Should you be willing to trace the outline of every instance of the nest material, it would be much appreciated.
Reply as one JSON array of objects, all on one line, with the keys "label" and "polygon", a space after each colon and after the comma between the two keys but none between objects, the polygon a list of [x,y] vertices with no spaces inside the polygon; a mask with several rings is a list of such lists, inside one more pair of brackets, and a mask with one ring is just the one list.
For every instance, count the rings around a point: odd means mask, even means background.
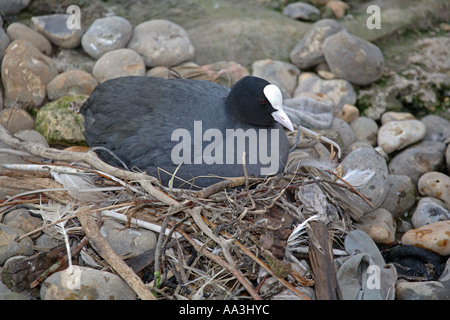
[{"label": "nest material", "polygon": [[[4,186],[29,190],[26,197],[15,196],[2,202],[0,216],[17,204],[26,205],[35,210],[51,210],[56,204],[72,213],[53,222],[46,221],[42,227],[32,233],[47,229],[68,220],[67,228],[74,231],[69,234],[73,249],[77,244],[83,255],[72,249],[72,258],[82,264],[92,266],[94,260],[98,266],[119,274],[135,291],[141,299],[207,299],[275,299],[288,296],[297,299],[310,299],[301,288],[314,286],[315,279],[307,260],[310,237],[307,232],[308,222],[315,220],[325,223],[334,248],[338,249],[341,238],[352,226],[352,220],[361,218],[361,212],[346,198],[346,192],[357,192],[338,177],[337,173],[323,165],[315,166],[313,162],[297,162],[280,175],[264,179],[255,179],[247,176],[229,179],[199,191],[166,189],[160,186],[156,179],[143,173],[125,171],[105,164],[91,151],[80,153],[47,148],[15,138],[0,126],[0,139],[20,152],[52,160],[53,165],[43,164],[28,166],[4,166],[0,182]],[[102,214],[124,221],[126,227],[151,229],[159,234],[157,247],[138,256],[130,257],[118,257],[98,231]],[[49,274],[47,269],[31,286],[38,286]]]}]

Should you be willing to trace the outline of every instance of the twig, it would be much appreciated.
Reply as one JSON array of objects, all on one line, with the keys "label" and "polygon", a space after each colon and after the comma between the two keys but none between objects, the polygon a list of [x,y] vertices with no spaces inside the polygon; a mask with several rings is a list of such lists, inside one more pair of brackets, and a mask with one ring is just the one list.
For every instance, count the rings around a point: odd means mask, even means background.
[{"label": "twig", "polygon": [[136,181],[153,197],[169,205],[179,205],[178,202],[163,192],[152,185],[152,182],[157,182],[157,178],[149,176],[145,173],[136,173],[127,171],[107,164],[98,158],[94,151],[91,150],[85,153],[74,152],[59,150],[52,148],[47,148],[39,144],[27,141],[24,141],[10,134],[4,127],[0,125],[0,140],[12,147],[32,154],[38,156],[54,160],[65,161],[71,162],[75,161],[87,163],[96,169],[119,178],[130,181]]},{"label": "twig", "polygon": [[206,224],[203,220],[201,214],[201,207],[194,207],[196,208],[186,210],[192,217],[197,226],[210,238],[215,242],[221,246],[224,255],[229,264],[233,267],[235,267],[235,263],[230,252],[230,242],[220,236],[216,236],[210,228]]},{"label": "twig", "polygon": [[310,300],[310,298],[299,291],[289,283],[285,280],[279,277],[262,261],[257,257],[248,249],[242,244],[239,241],[235,240],[235,242],[242,251],[270,274],[285,286],[301,298],[305,300]]},{"label": "twig", "polygon": [[186,233],[182,230],[178,228],[178,232],[193,246],[196,251],[206,256],[217,263],[222,266],[235,276],[238,281],[242,284],[247,291],[252,297],[253,299],[258,300],[262,300],[255,290],[252,285],[246,277],[238,270],[230,265],[218,256],[211,253],[209,251],[198,244]]},{"label": "twig", "polygon": [[150,290],[145,285],[142,281],[132,270],[115,252],[101,234],[97,225],[89,209],[82,209],[77,214],[78,219],[79,219],[89,241],[92,246],[103,259],[108,262],[111,267],[124,279],[142,300],[156,300],[156,298]]},{"label": "twig", "polygon": [[205,199],[211,196],[212,195],[217,193],[224,189],[236,187],[244,184],[245,182],[245,178],[243,177],[237,177],[233,178],[227,178],[227,179],[214,184],[194,193],[194,197]]}]

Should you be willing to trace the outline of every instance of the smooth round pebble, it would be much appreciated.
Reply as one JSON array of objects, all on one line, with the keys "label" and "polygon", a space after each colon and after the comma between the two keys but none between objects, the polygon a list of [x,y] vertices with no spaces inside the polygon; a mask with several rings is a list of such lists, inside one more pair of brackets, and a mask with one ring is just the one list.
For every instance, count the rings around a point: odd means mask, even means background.
[{"label": "smooth round pebble", "polygon": [[436,115],[428,115],[421,119],[424,124],[426,128],[426,133],[424,139],[425,140],[444,142],[450,138],[450,121]]},{"label": "smooth round pebble", "polygon": [[93,75],[100,84],[107,80],[125,76],[145,76],[145,65],[141,56],[131,49],[123,48],[124,49],[119,49],[105,53],[100,59],[98,59],[93,68]]},{"label": "smooth round pebble", "polygon": [[407,245],[411,245],[424,248],[430,250],[443,256],[447,256],[450,255],[450,220],[445,221],[441,221],[433,223],[417,228],[408,231],[403,235],[401,240],[402,244]]},{"label": "smooth round pebble", "polygon": [[57,67],[54,61],[42,53],[30,42],[24,39],[19,39],[11,43],[8,47],[2,61],[1,70],[2,80],[5,94],[4,107],[23,106],[31,108],[40,106],[44,101],[46,97],[46,86],[58,73]]},{"label": "smooth round pebble", "polygon": [[443,202],[437,199],[429,197],[424,198],[420,199],[413,213],[412,212],[411,222],[414,228],[418,228],[435,222],[442,221],[450,220],[450,211],[444,207]]},{"label": "smooth round pebble", "polygon": [[71,273],[69,268],[62,271],[56,272],[46,279],[41,285],[40,296],[41,300],[136,300],[136,294],[124,280],[115,274],[108,272],[80,266],[74,266]]},{"label": "smooth round pebble", "polygon": [[450,144],[449,144],[446,149],[445,155],[446,161],[446,163],[447,171],[450,172]]},{"label": "smooth round pebble", "polygon": [[23,130],[30,130],[34,128],[34,120],[28,112],[22,109],[18,108],[7,108],[0,111],[0,124],[11,133],[16,133]]},{"label": "smooth round pebble", "polygon": [[336,117],[341,119],[347,122],[348,123],[350,123],[359,117],[359,110],[356,106],[349,104],[344,104],[341,111],[336,114]]},{"label": "smooth round pebble", "polygon": [[52,46],[49,40],[44,36],[38,32],[27,26],[19,22],[14,22],[8,26],[7,31],[9,38],[13,41],[20,39],[25,39],[29,41],[38,49],[45,55],[50,55],[52,52]]},{"label": "smooth round pebble", "polygon": [[35,129],[39,132],[46,138],[48,142],[63,145],[85,144],[85,138],[83,134],[84,129],[83,122],[83,116],[70,110],[69,108],[72,103],[79,104],[86,100],[87,96],[83,95],[73,95],[63,97],[48,103],[37,112]]},{"label": "smooth round pebble", "polygon": [[424,174],[419,178],[418,185],[418,189],[420,193],[425,196],[429,196],[434,197],[442,201],[447,209],[450,209],[450,177],[440,172],[432,171],[434,172],[428,172]]},{"label": "smooth round pebble", "polygon": [[100,231],[100,232],[106,239],[116,253],[122,256],[130,253],[139,254],[151,249],[155,248],[157,239],[155,234],[153,232],[143,229],[127,228],[122,224],[111,219],[105,219]]},{"label": "smooth round pebble", "polygon": [[389,190],[386,197],[384,201],[381,205],[381,207],[389,211],[392,215],[395,218],[399,217],[406,213],[415,203],[416,200],[417,190],[410,177],[403,175],[389,175],[388,182]]},{"label": "smooth round pebble", "polygon": [[369,118],[365,117],[359,117],[350,123],[350,125],[354,133],[355,141],[366,142],[373,146],[375,146],[377,142],[377,137],[378,127],[377,123],[373,120]]},{"label": "smooth round pebble", "polygon": [[85,52],[93,58],[98,60],[104,53],[126,47],[131,37],[133,29],[129,21],[122,17],[116,16],[111,16],[109,17],[101,18],[94,21],[86,32],[82,37],[81,44]]},{"label": "smooth round pebble", "polygon": [[450,300],[450,281],[448,280],[444,283],[440,281],[417,281],[417,282],[401,280],[396,284],[395,289],[396,294],[395,297],[396,300],[411,300],[415,301],[420,300]]},{"label": "smooth round pebble", "polygon": [[181,26],[169,21],[160,19],[156,19],[141,23],[134,28],[131,39],[128,44],[128,48],[133,49],[142,56],[147,67],[163,66],[170,67],[178,65],[193,58],[195,51],[189,39],[187,32]]},{"label": "smooth round pebble", "polygon": [[438,170],[443,166],[444,154],[446,146],[444,143],[431,141],[423,141],[418,144],[410,146],[396,154],[389,163],[389,170],[391,174],[398,175],[408,175],[416,185],[420,177],[426,172]]},{"label": "smooth round pebble", "polygon": [[26,256],[34,254],[33,243],[30,237],[26,236],[20,241],[16,241],[20,237],[26,233],[20,229],[0,223],[0,234],[1,238],[0,255],[0,265],[2,266],[9,258],[20,255],[24,255]]},{"label": "smooth round pebble", "polygon": [[13,15],[17,14],[24,9],[30,4],[31,0],[4,0],[0,1],[0,10],[2,11],[2,15]]},{"label": "smooth round pebble", "polygon": [[330,98],[334,104],[334,108],[333,113],[336,114],[340,112],[345,104],[349,104],[354,105],[356,102],[356,94],[354,89],[350,82],[342,79],[326,80],[322,79],[314,73],[308,72],[300,73],[298,80],[298,85],[294,92],[294,98],[303,93],[308,92],[313,92],[323,94]]},{"label": "smooth round pebble", "polygon": [[346,156],[341,163],[345,173],[351,170],[357,169],[361,171],[370,170],[374,171],[374,174],[370,180],[364,185],[356,188],[359,192],[369,199],[373,207],[368,204],[359,196],[346,190],[346,195],[365,213],[374,210],[373,208],[378,208],[384,201],[389,190],[388,183],[388,171],[385,159],[372,148],[357,148]]},{"label": "smooth round pebble", "polygon": [[365,232],[372,238],[375,243],[382,244],[389,244],[395,241],[395,230],[396,228],[395,221],[391,213],[385,209],[379,208],[364,214],[363,218],[359,223],[355,223],[355,227]]},{"label": "smooth round pebble", "polygon": [[367,41],[347,32],[340,32],[326,38],[323,43],[322,49],[325,59],[329,66],[332,73],[338,78],[344,79],[358,85],[367,85],[377,80],[382,76],[384,68],[384,58],[380,49],[375,45]]},{"label": "smooth round pebble", "polygon": [[349,124],[345,121],[341,119],[335,117],[334,119],[333,117],[332,123],[330,129],[335,130],[338,132],[342,142],[342,147],[344,150],[348,150],[348,149],[355,141],[355,137],[354,133]]},{"label": "smooth round pebble", "polygon": [[47,86],[47,93],[48,99],[52,101],[68,95],[75,95],[77,94],[90,95],[98,84],[97,80],[93,76],[86,72],[81,70],[70,70],[62,73],[57,76],[50,81]]},{"label": "smooth round pebble", "polygon": [[292,63],[301,69],[306,69],[325,61],[322,49],[322,45],[325,39],[330,36],[345,29],[344,26],[334,19],[322,19],[313,24],[302,39],[299,41],[290,54],[290,59]]},{"label": "smooth round pebble", "polygon": [[309,21],[313,20],[317,20],[320,16],[321,13],[319,9],[312,5],[307,3],[301,2],[295,2],[289,4],[283,8],[282,13],[294,19]]},{"label": "smooth round pebble", "polygon": [[[36,217],[31,215],[28,210],[24,208],[13,210],[7,213],[4,219],[3,223],[9,226],[17,228],[21,230],[25,233],[27,233],[35,230],[42,226],[43,222],[42,218]],[[38,232],[31,235],[30,238],[35,239],[39,237],[41,233]]]},{"label": "smooth round pebble", "polygon": [[426,131],[426,127],[421,121],[417,120],[403,120],[401,121],[391,121],[381,126],[378,132],[378,145],[382,147],[384,151],[388,154],[402,149],[423,139],[425,135]]},{"label": "smooth round pebble", "polygon": [[283,98],[291,98],[294,91],[297,85],[297,78],[301,71],[295,66],[287,62],[269,59],[255,61],[252,65],[252,69],[253,71],[252,75],[258,77],[262,78],[278,86],[282,92]]},{"label": "smooth round pebble", "polygon": [[391,121],[411,120],[415,120],[415,118],[411,113],[405,112],[399,112],[390,111],[383,113],[381,117],[381,124],[383,125]]}]

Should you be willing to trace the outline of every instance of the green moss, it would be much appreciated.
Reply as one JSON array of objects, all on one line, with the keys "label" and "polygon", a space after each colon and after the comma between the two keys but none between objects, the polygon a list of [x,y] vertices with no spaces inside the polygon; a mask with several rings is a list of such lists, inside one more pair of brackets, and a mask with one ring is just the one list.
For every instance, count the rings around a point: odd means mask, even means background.
[{"label": "green moss", "polygon": [[36,131],[40,132],[47,140],[50,144],[73,145],[86,145],[86,143],[83,135],[84,129],[83,123],[84,119],[82,115],[74,112],[69,109],[72,103],[80,104],[88,97],[84,95],[76,95],[72,96],[66,96],[47,104],[38,111],[36,118],[35,127]]}]

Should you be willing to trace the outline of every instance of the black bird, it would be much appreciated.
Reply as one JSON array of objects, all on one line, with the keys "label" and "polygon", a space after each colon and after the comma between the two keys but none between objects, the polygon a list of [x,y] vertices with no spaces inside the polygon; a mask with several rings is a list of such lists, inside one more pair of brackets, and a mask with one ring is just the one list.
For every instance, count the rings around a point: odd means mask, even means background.
[{"label": "black bird", "polygon": [[[80,112],[84,115],[85,137],[89,147],[103,147],[111,151],[131,169],[136,168],[160,179],[161,183],[167,186],[171,180],[173,187],[191,188],[191,183],[198,187],[204,187],[217,182],[224,178],[244,175],[242,157],[245,151],[245,165],[249,176],[263,177],[268,175],[280,173],[286,163],[289,151],[289,144],[282,125],[293,131],[292,124],[282,107],[282,97],[279,88],[263,79],[251,76],[243,77],[231,89],[209,81],[185,79],[166,79],[144,76],[132,76],[112,79],[98,85],[87,101],[82,105]],[[116,166],[121,165],[109,152],[98,150],[100,157],[106,162]]]}]

